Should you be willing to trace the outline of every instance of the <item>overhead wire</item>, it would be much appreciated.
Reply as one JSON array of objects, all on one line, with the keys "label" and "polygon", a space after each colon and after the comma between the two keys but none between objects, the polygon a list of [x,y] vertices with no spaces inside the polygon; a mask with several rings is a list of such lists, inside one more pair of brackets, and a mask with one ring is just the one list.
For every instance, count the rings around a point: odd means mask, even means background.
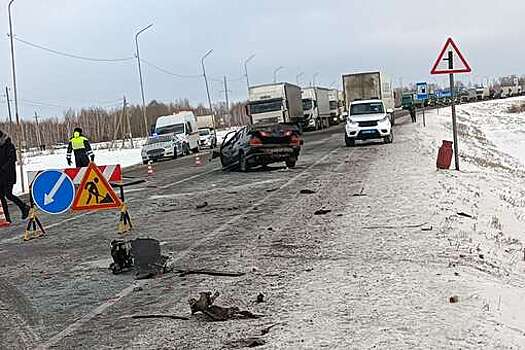
[{"label": "overhead wire", "polygon": [[120,62],[124,62],[134,60],[134,57],[112,58],[99,58],[77,55],[64,52],[47,47],[24,40],[17,36],[13,36],[15,40],[24,44],[31,47],[40,49],[47,52],[67,57],[86,61],[97,62],[111,63]]},{"label": "overhead wire", "polygon": [[180,78],[202,78],[204,74],[200,74],[186,75],[172,72],[157,65],[141,58],[140,61],[153,68],[157,70],[166,74]]}]

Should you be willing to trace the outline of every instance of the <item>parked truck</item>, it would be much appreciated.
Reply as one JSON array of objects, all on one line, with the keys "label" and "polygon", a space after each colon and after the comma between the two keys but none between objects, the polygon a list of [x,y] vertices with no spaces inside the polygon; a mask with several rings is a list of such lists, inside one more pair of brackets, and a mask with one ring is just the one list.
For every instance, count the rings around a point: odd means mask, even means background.
[{"label": "parked truck", "polygon": [[301,95],[301,88],[295,85],[288,83],[275,83],[249,87],[249,101],[246,107],[246,112],[250,117],[252,125],[266,124],[289,123],[297,124],[304,127],[304,118]]},{"label": "parked truck", "polygon": [[331,112],[329,96],[331,90],[329,89],[318,87],[310,87],[302,89],[302,106],[304,113],[305,129],[313,130],[317,130],[329,127]]},{"label": "parked truck", "polygon": [[342,113],[339,98],[339,91],[336,89],[334,89],[329,92],[329,96],[330,118],[330,124],[333,125],[339,124],[341,120],[341,115]]},{"label": "parked truck", "polygon": [[391,123],[394,124],[394,117],[393,113],[394,109],[394,96],[391,81],[384,73],[377,71],[373,72],[364,72],[347,74],[343,75],[343,85],[345,97],[345,106],[348,111],[351,103],[355,101],[372,100],[379,100],[383,101],[384,108],[391,118]]}]

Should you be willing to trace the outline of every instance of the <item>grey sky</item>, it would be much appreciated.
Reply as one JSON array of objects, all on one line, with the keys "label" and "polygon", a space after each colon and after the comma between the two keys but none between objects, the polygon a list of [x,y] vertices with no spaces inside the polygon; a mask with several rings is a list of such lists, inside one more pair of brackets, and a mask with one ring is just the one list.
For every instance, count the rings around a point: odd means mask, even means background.
[{"label": "grey sky", "polygon": [[[341,72],[380,69],[392,76],[396,85],[402,76],[404,83],[431,79],[428,73],[438,51],[448,36],[454,37],[473,68],[473,73],[466,78],[475,81],[504,74],[523,73],[525,27],[523,23],[525,1],[445,0],[438,1],[372,0],[363,1],[349,0],[265,0],[15,0],[13,8],[16,35],[23,39],[58,50],[84,56],[117,58],[134,56],[134,33],[151,22],[155,26],[141,36],[141,55],[146,60],[174,72],[191,75],[201,73],[200,58],[209,48],[215,51],[207,60],[208,73],[216,80],[228,75],[233,100],[245,99],[246,93],[245,81],[241,77],[241,60],[255,53],[256,57],[249,65],[250,79],[253,84],[271,82],[273,69],[281,65],[286,68],[279,73],[279,79],[294,82],[298,72],[305,72],[301,83],[308,84],[317,71],[321,85],[330,86],[334,81],[339,88]],[[35,111],[44,116],[61,115],[66,106],[81,107],[100,103],[109,105],[124,95],[133,103],[138,103],[140,94],[135,61],[120,63],[91,63],[53,55],[16,42],[17,67],[22,117],[29,118]],[[146,98],[167,101],[187,97],[193,104],[206,101],[203,79],[178,79],[144,66]],[[8,37],[3,34],[0,38],[0,84],[11,86],[9,44]],[[8,33],[7,0],[1,0],[0,22]],[[222,85],[215,81],[211,83],[213,101],[223,100]],[[0,118],[5,119],[5,103],[0,103]],[[33,106],[30,101],[42,102],[54,106]]]}]

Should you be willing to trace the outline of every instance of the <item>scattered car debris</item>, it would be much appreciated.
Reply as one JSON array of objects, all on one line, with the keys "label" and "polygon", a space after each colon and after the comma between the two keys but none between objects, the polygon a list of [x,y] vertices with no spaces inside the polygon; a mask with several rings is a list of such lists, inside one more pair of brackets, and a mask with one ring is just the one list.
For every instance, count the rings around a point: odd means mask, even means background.
[{"label": "scattered car debris", "polygon": [[280,189],[277,187],[275,188],[267,189],[266,192],[271,193],[272,192],[274,192]]},{"label": "scattered car debris", "polygon": [[117,274],[128,271],[133,267],[133,259],[131,255],[131,246],[129,242],[122,240],[113,240],[110,244],[111,255],[113,259],[113,263],[110,264],[109,268],[112,270],[113,274]]},{"label": "scattered car debris", "polygon": [[174,269],[173,271],[177,273],[182,277],[190,275],[208,275],[212,276],[233,277],[239,277],[244,275],[247,273],[241,272],[217,271],[201,269],[195,270]]},{"label": "scattered car debris", "polygon": [[208,202],[206,201],[200,204],[196,205],[196,209],[200,209],[204,208],[208,206]]},{"label": "scattered car debris", "polygon": [[302,189],[301,191],[300,189],[300,194],[315,194],[316,192],[316,191],[309,189]]},{"label": "scattered car debris", "polygon": [[458,303],[459,301],[459,297],[457,295],[453,295],[455,296],[451,296],[449,299],[449,302],[452,303]]},{"label": "scattered car debris", "polygon": [[273,324],[267,327],[262,329],[261,331],[261,335],[265,335],[268,334],[271,329],[277,326],[283,324],[281,323],[275,323],[277,324]]},{"label": "scattered car debris", "polygon": [[432,231],[433,227],[432,225],[426,224],[422,226],[421,229],[423,231]]},{"label": "scattered car debris", "polygon": [[467,213],[463,212],[457,212],[457,215],[460,216],[469,218],[473,218],[475,217]]},{"label": "scattered car debris", "polygon": [[224,307],[213,305],[215,301],[219,296],[219,292],[212,293],[210,292],[201,292],[199,299],[189,298],[189,303],[192,315],[196,313],[200,312],[209,317],[213,321],[225,321],[231,319],[257,319],[263,316],[254,314],[249,311],[240,310],[238,307]]},{"label": "scattered car debris", "polygon": [[256,337],[249,337],[251,338],[242,339],[229,342],[228,343],[228,347],[233,348],[251,348],[261,346],[266,344],[266,340]]},{"label": "scattered car debris", "polygon": [[331,210],[329,209],[319,209],[314,212],[314,215],[325,215],[331,212]]},{"label": "scattered car debris", "polygon": [[138,292],[143,291],[143,287],[141,286],[137,286],[133,288],[133,292]]},{"label": "scattered car debris", "polygon": [[354,193],[352,196],[354,197],[367,196],[364,192],[363,194],[364,190],[364,187],[361,187],[361,189],[359,193]]},{"label": "scattered car debris", "polygon": [[136,319],[145,319],[162,318],[166,318],[180,320],[189,320],[189,318],[187,317],[175,315],[167,314],[146,314],[142,315],[133,315],[129,316],[129,318]]},{"label": "scattered car debris", "polygon": [[264,302],[264,297],[265,297],[263,293],[259,293],[257,296],[256,301],[257,303],[261,303]]}]

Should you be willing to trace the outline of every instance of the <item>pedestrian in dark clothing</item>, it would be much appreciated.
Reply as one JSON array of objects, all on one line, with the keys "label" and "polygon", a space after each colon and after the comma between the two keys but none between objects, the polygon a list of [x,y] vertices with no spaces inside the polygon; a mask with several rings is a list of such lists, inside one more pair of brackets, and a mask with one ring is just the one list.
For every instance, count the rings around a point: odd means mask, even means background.
[{"label": "pedestrian in dark clothing", "polygon": [[417,122],[417,117],[416,110],[415,106],[411,106],[409,110],[412,122],[415,123]]},{"label": "pedestrian in dark clothing", "polygon": [[26,219],[29,214],[30,207],[27,205],[20,199],[12,193],[13,187],[16,182],[16,150],[10,138],[7,134],[0,130],[0,199],[6,219],[6,221],[11,222],[6,199],[10,200],[19,207],[22,213],[22,219]]},{"label": "pedestrian in dark clothing", "polygon": [[91,161],[89,160],[94,161],[94,154],[88,139],[82,135],[82,129],[78,128],[74,128],[73,137],[69,141],[66,158],[69,166],[72,166],[71,155],[73,151],[75,158],[75,163],[77,168],[83,167],[87,167]]}]

